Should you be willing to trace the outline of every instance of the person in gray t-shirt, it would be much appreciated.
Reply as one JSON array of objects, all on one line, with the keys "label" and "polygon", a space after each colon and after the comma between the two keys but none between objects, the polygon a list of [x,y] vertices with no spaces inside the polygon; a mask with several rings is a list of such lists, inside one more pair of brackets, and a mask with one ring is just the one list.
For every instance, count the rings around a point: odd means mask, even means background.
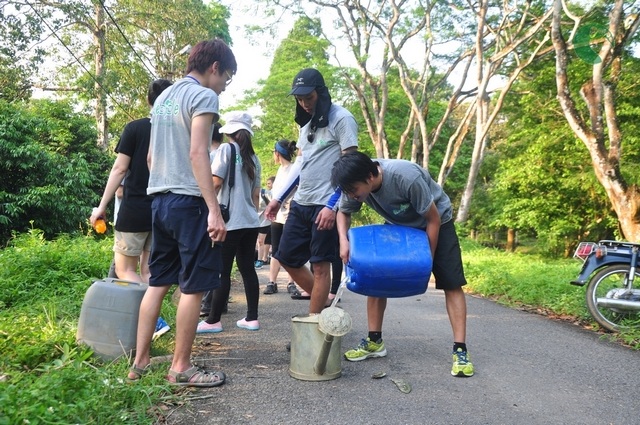
[{"label": "person in gray t-shirt", "polygon": [[177,310],[175,347],[170,368],[166,378],[171,385],[209,387],[221,385],[226,381],[223,372],[209,372],[191,364],[191,352],[199,316],[199,309],[203,294],[220,286],[219,272],[221,260],[219,243],[226,238],[226,230],[214,189],[210,167],[209,150],[214,122],[218,120],[218,96],[226,87],[238,68],[234,54],[221,39],[201,41],[190,50],[185,77],[177,81],[157,98],[152,111],[150,144],[148,156],[149,170],[148,194],[153,195],[152,208],[152,243],[149,263],[150,273],[149,285],[141,303],[138,321],[136,355],[128,376],[129,381],[141,379],[148,370],[150,363],[150,346],[163,299],[173,285],[178,284],[181,294]]},{"label": "person in gray t-shirt", "polygon": [[[352,114],[343,107],[333,104],[321,73],[315,69],[309,68],[301,70],[294,78],[290,95],[295,96],[296,102],[295,122],[301,127],[297,145],[299,152],[293,166],[298,172],[290,172],[291,182],[281,193],[273,192],[273,199],[264,211],[268,219],[273,220],[280,206],[295,183],[295,177],[299,176],[298,188],[294,196],[283,232],[278,252],[273,255],[289,273],[296,283],[310,295],[309,314],[320,313],[327,304],[331,277],[331,262],[337,258],[338,239],[335,224],[335,208],[339,194],[335,197],[328,171],[335,161],[345,152],[357,149],[358,143],[357,124]],[[313,265],[313,273],[305,266],[308,261]]]},{"label": "person in gray t-shirt", "polygon": [[[466,341],[466,301],[462,287],[466,284],[458,239],[452,219],[452,206],[449,198],[440,186],[433,180],[428,171],[416,164],[405,160],[371,159],[361,152],[352,152],[344,155],[334,164],[331,175],[332,184],[343,189],[337,217],[337,224],[340,240],[340,256],[345,263],[349,262],[350,246],[347,236],[351,221],[351,214],[358,211],[364,202],[384,218],[387,223],[405,226],[424,230],[431,250],[432,271],[436,281],[436,289],[444,290],[447,310],[453,333],[453,365],[450,374],[467,378],[475,373],[467,352]],[[345,353],[346,360],[355,361],[386,356],[386,350],[382,336],[382,323],[388,299],[368,296],[367,303],[369,333],[359,346]]]}]

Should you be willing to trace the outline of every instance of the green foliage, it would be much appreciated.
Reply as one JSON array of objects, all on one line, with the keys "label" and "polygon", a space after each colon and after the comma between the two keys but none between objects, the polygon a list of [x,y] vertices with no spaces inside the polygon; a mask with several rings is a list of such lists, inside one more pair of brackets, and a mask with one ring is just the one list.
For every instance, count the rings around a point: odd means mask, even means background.
[{"label": "green foliage", "polygon": [[[604,190],[596,178],[588,151],[572,132],[563,118],[555,98],[555,65],[552,57],[537,62],[524,72],[522,79],[515,85],[511,95],[507,97],[502,123],[498,127],[484,164],[472,204],[472,227],[496,230],[511,228],[517,230],[521,237],[536,237],[536,248],[547,255],[570,255],[579,241],[617,238],[617,220]],[[638,169],[637,104],[640,100],[635,90],[631,75],[623,74],[618,89],[619,122],[625,134],[621,165],[624,174],[634,183],[638,182]],[[579,62],[571,70],[571,81],[583,81],[588,68]],[[638,68],[637,60],[629,58],[627,66],[633,69]]]},{"label": "green foliage", "polygon": [[559,315],[571,315],[583,320],[588,320],[589,316],[584,299],[585,289],[570,285],[569,281],[576,276],[580,268],[577,262],[570,260],[552,260],[527,254],[509,254],[489,248],[482,248],[477,244],[463,239],[461,243],[466,277],[468,282],[467,288],[472,291],[497,300],[508,305],[521,305],[544,309]]},{"label": "green foliage", "polygon": [[[91,352],[78,347],[72,348],[68,345],[58,347],[58,358],[50,363],[43,365],[36,373],[18,372],[13,373],[7,382],[0,383],[0,424],[15,424],[19,423],[42,424],[59,423],[132,424],[148,424],[157,423],[158,418],[154,416],[153,403],[171,399],[170,390],[160,375],[160,370],[156,371],[150,376],[146,376],[144,389],[126,382],[123,378],[126,374],[127,367],[126,363],[111,364],[101,367],[94,367],[89,360]],[[161,416],[158,410],[155,416]]]},{"label": "green foliage", "polygon": [[[83,292],[87,289],[91,281],[101,278],[109,267],[112,258],[111,241],[107,238],[98,246],[92,237],[72,237],[64,235],[52,242],[46,241],[41,230],[35,229],[11,239],[8,247],[0,251],[0,282],[0,308],[11,308],[22,305],[28,305],[48,299]],[[63,314],[78,314],[82,300],[77,298],[74,302],[59,306]],[[87,251],[92,251],[94,255],[85,255]]]},{"label": "green foliage", "polygon": [[35,101],[30,105],[10,104],[0,101],[0,165],[3,169],[5,178],[0,181],[0,241],[5,242],[11,235],[12,231],[23,232],[28,230],[32,223],[44,231],[47,237],[82,230],[91,208],[98,200],[113,158],[95,146],[96,134],[91,119],[73,112],[70,105],[61,102],[45,101]]},{"label": "green foliage", "polygon": [[[218,37],[232,44],[227,20],[230,16],[228,8],[219,2],[208,2],[189,0],[119,0],[110,11],[122,33],[115,26],[114,22],[107,16],[107,25],[111,30],[106,33],[107,50],[105,85],[115,106],[116,113],[110,119],[110,133],[117,136],[128,121],[149,115],[149,108],[146,101],[148,85],[154,78],[164,78],[174,81],[184,75],[188,54],[180,53],[185,46],[194,45],[200,41]],[[91,88],[88,99],[93,96]]]},{"label": "green foliage", "polygon": [[[171,397],[169,388],[163,378],[164,368],[159,368],[146,377],[144,387],[125,382],[128,365],[127,361],[103,364],[93,356],[89,347],[76,345],[75,338],[80,310],[84,295],[92,281],[105,275],[113,255],[111,249],[112,241],[105,239],[98,241],[89,237],[65,237],[52,241],[45,240],[41,230],[34,230],[26,234],[22,234],[13,239],[10,246],[0,251],[0,370],[0,424],[29,423],[33,424],[56,423],[152,424],[161,412],[152,410],[158,403]],[[172,341],[167,336],[161,344],[166,348]],[[176,311],[172,310],[164,317],[173,317]]]},{"label": "green foliage", "polygon": [[45,52],[42,47],[33,47],[34,41],[40,37],[43,27],[39,19],[23,12],[29,7],[19,4],[11,6],[0,4],[0,100],[4,100],[9,102],[26,100],[30,98],[33,81],[33,76],[37,74],[38,66],[44,60]]}]

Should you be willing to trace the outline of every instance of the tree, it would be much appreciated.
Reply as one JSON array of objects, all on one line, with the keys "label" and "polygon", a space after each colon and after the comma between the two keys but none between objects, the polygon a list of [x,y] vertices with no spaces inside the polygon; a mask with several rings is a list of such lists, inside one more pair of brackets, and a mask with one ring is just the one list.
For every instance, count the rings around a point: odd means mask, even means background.
[{"label": "tree", "polygon": [[[547,44],[549,36],[544,26],[551,15],[551,9],[544,11],[544,5],[526,1],[521,7],[504,2],[497,3],[481,0],[476,6],[470,5],[476,19],[476,38],[474,50],[476,70],[476,92],[473,104],[468,107],[475,111],[475,137],[473,153],[466,186],[461,200],[456,218],[456,222],[465,222],[468,217],[476,180],[488,142],[489,130],[498,117],[506,95],[523,70],[544,53],[543,49]],[[502,77],[504,82],[503,86],[496,90],[492,100],[489,82],[496,77]],[[470,119],[471,113],[464,117]]]},{"label": "tree", "polygon": [[8,101],[21,100],[26,100],[31,97],[32,81],[32,76],[37,72],[38,66],[42,61],[45,53],[42,47],[33,42],[39,39],[42,29],[39,21],[32,16],[22,13],[23,7],[11,5],[8,1],[0,1],[0,98]]},{"label": "tree", "polygon": [[[556,78],[557,94],[562,112],[575,136],[585,145],[590,155],[594,173],[606,192],[619,221],[621,231],[625,238],[632,241],[640,241],[640,192],[637,184],[629,182],[622,168],[622,144],[625,139],[626,128],[620,119],[618,102],[621,81],[629,62],[634,63],[628,48],[640,23],[640,17],[622,0],[605,2],[602,9],[594,9],[592,13],[579,16],[578,12],[570,10],[563,0],[554,0],[553,18],[551,33],[556,56]],[[577,63],[571,61],[569,53],[572,47],[581,60],[590,64],[591,70],[589,78],[582,81],[579,92],[582,103],[578,101],[570,80],[568,70]],[[563,26],[565,16],[572,24],[568,29]]]},{"label": "tree", "polygon": [[32,226],[44,231],[47,237],[51,238],[61,233],[72,233],[82,229],[90,213],[90,209],[98,200],[113,159],[95,145],[95,128],[90,117],[76,113],[68,102],[34,101],[30,107],[0,101],[0,166],[3,170],[3,177],[0,181],[0,243],[4,244],[13,232],[25,232]]},{"label": "tree", "polygon": [[[374,3],[362,3],[358,1],[311,0],[310,3],[317,6],[315,10],[299,2],[282,0],[274,2],[287,10],[314,16],[323,16],[323,20],[333,20],[331,28],[324,30],[324,36],[333,43],[334,57],[340,65],[341,46],[347,43],[356,73],[343,72],[343,77],[356,94],[367,132],[373,144],[376,156],[381,157],[403,156],[401,152],[395,154],[390,150],[386,122],[389,111],[389,77],[397,72],[399,85],[410,108],[398,146],[404,148],[408,139],[412,141],[411,159],[428,165],[429,151],[442,126],[437,124],[434,131],[429,133],[426,123],[429,116],[429,100],[438,96],[441,90],[449,90],[445,80],[455,67],[451,67],[446,73],[434,78],[435,64],[438,57],[433,47],[454,39],[456,35],[452,29],[455,18],[446,12],[448,6],[441,2],[401,1],[394,0]],[[458,103],[451,103],[452,109]],[[345,70],[350,67],[342,65]]]},{"label": "tree", "polygon": [[207,38],[220,37],[229,43],[230,39],[226,20],[229,15],[227,9],[219,3],[205,4],[200,0],[143,0],[139,1],[123,0],[93,0],[89,3],[83,0],[67,0],[63,1],[35,0],[26,3],[18,0],[7,2],[24,10],[26,19],[37,20],[46,30],[46,36],[55,39],[53,51],[58,53],[57,58],[50,54],[59,64],[49,81],[40,84],[47,87],[59,86],[53,90],[62,90],[95,113],[99,147],[108,148],[109,115],[114,116],[119,130],[128,121],[148,114],[148,107],[144,101],[148,84],[155,78],[174,78],[181,75],[186,62],[185,47]]}]

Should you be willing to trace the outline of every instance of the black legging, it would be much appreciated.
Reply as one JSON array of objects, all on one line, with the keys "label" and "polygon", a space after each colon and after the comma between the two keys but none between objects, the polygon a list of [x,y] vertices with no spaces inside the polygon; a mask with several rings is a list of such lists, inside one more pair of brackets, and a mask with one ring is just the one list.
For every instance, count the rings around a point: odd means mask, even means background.
[{"label": "black legging", "polygon": [[222,259],[221,282],[220,287],[213,291],[211,310],[206,320],[210,325],[220,321],[222,312],[228,300],[231,282],[231,274],[234,258],[243,280],[247,302],[247,308],[246,321],[258,320],[259,286],[259,282],[254,263],[255,249],[258,233],[258,228],[251,228],[228,231],[222,249]]},{"label": "black legging", "polygon": [[343,265],[342,259],[339,256],[338,259],[332,262],[332,280],[330,293],[336,295],[342,279]]}]

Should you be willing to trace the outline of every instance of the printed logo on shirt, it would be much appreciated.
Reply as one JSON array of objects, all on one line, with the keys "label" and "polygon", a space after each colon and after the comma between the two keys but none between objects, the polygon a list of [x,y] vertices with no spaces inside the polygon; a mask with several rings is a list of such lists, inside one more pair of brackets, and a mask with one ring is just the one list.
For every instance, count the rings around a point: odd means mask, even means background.
[{"label": "printed logo on shirt", "polygon": [[403,214],[408,208],[409,210],[410,204],[408,203],[404,204],[401,204],[398,209],[393,210],[393,214],[397,216]]},{"label": "printed logo on shirt", "polygon": [[179,104],[173,99],[166,99],[162,104],[154,106],[153,111],[153,115],[157,116],[157,117],[166,119],[179,114]]}]

